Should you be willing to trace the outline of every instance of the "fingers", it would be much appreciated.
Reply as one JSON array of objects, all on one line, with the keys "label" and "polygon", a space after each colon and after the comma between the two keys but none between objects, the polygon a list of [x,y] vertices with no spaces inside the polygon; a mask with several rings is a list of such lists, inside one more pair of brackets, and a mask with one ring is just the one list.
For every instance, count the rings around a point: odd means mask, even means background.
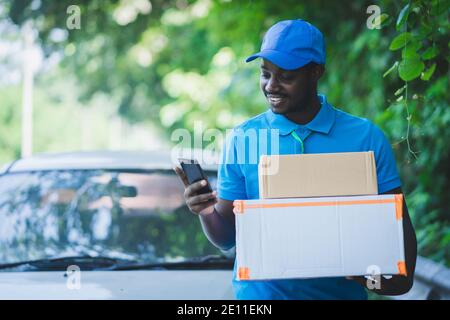
[{"label": "fingers", "polygon": [[205,180],[200,180],[202,181],[198,181],[192,184],[187,186],[185,190],[185,198],[187,199],[191,197],[196,196],[199,190],[203,188],[203,187],[207,185],[207,181]]},{"label": "fingers", "polygon": [[216,198],[214,199],[208,200],[208,201],[201,204],[195,205],[189,209],[193,212],[193,213],[201,215],[212,213],[214,210],[214,206],[218,201],[218,199]]},{"label": "fingers", "polygon": [[217,199],[216,196],[217,195],[216,191],[212,191],[214,192],[198,195],[189,197],[186,202],[189,207],[193,207],[198,205],[202,205],[206,202],[209,201],[212,203],[211,199],[212,200],[216,200]]},{"label": "fingers", "polygon": [[216,194],[216,191],[213,191],[213,192],[190,197],[191,198],[186,198],[186,203],[189,208],[193,213],[198,214],[209,213],[213,211],[214,210],[210,210],[218,201]]},{"label": "fingers", "polygon": [[183,183],[185,187],[188,187],[189,185],[187,178],[184,172],[180,167],[176,166],[173,167],[173,168],[177,175],[179,176]]}]

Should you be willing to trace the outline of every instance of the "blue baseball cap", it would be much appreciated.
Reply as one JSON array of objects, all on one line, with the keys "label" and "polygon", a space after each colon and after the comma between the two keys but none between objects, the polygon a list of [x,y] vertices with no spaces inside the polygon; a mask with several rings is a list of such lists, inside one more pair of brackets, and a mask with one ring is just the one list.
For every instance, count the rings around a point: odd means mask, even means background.
[{"label": "blue baseball cap", "polygon": [[311,62],[319,64],[325,64],[326,53],[325,52],[325,44],[323,36],[319,29],[308,22],[300,19],[294,20],[286,20],[278,22],[269,29],[265,35],[261,47],[261,51],[248,57],[245,62],[249,62],[259,58],[263,58],[271,62],[281,68],[287,70],[293,70],[301,67]]}]

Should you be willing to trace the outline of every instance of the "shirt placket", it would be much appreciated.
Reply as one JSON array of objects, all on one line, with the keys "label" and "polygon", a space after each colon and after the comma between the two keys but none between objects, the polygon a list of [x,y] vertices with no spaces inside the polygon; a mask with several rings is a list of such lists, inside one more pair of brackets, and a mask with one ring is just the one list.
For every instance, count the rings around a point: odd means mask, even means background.
[{"label": "shirt placket", "polygon": [[310,135],[311,131],[309,129],[303,128],[296,128],[298,129],[292,131],[291,134],[292,137],[298,146],[297,148],[296,146],[297,153],[304,154],[305,152],[305,142],[306,138]]}]

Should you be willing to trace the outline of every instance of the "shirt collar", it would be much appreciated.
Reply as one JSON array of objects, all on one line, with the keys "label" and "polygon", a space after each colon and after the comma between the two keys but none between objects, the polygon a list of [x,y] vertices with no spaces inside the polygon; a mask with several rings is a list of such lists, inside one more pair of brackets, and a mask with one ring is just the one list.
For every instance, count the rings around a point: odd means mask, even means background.
[{"label": "shirt collar", "polygon": [[321,94],[318,95],[321,103],[321,107],[319,111],[313,119],[308,123],[304,125],[300,125],[290,120],[283,115],[273,113],[273,112],[270,108],[266,113],[266,118],[271,128],[279,130],[280,135],[287,135],[298,128],[303,127],[310,129],[310,130],[328,134],[335,121],[335,111],[333,107],[328,103],[325,96]]}]

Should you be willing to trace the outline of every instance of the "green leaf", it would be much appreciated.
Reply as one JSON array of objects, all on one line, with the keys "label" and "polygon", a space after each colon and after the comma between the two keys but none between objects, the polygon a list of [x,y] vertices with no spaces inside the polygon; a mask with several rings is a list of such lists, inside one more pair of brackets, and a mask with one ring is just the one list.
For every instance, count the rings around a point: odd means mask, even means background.
[{"label": "green leaf", "polygon": [[407,43],[411,40],[412,36],[409,32],[404,32],[395,37],[392,41],[389,47],[390,50],[393,51],[397,50],[404,47]]},{"label": "green leaf", "polygon": [[424,60],[428,60],[432,59],[438,55],[439,51],[440,50],[436,47],[430,47],[425,50],[425,51],[422,55],[422,59]]},{"label": "green leaf", "polygon": [[427,70],[421,74],[421,79],[425,81],[428,81],[430,79],[434,72],[436,68],[436,63],[435,63],[430,67]]},{"label": "green leaf", "polygon": [[404,80],[405,81],[410,81],[418,77],[419,77],[425,66],[423,62],[418,58],[406,58],[401,61],[398,69],[400,78]]},{"label": "green leaf", "polygon": [[379,16],[379,25],[382,27],[389,25],[389,24],[391,21],[390,16],[388,14],[384,13]]},{"label": "green leaf", "polygon": [[396,68],[397,68],[397,67],[399,63],[397,60],[383,75],[383,78],[387,76],[389,74]]},{"label": "green leaf", "polygon": [[409,4],[408,4],[401,10],[396,22],[396,26],[397,30],[400,30],[400,27],[404,24],[408,17],[409,13]]},{"label": "green leaf", "polygon": [[412,40],[414,41],[411,41],[403,48],[402,53],[402,57],[405,58],[411,58],[418,57],[418,55],[417,50],[421,48],[422,47],[422,43],[418,41]]}]

